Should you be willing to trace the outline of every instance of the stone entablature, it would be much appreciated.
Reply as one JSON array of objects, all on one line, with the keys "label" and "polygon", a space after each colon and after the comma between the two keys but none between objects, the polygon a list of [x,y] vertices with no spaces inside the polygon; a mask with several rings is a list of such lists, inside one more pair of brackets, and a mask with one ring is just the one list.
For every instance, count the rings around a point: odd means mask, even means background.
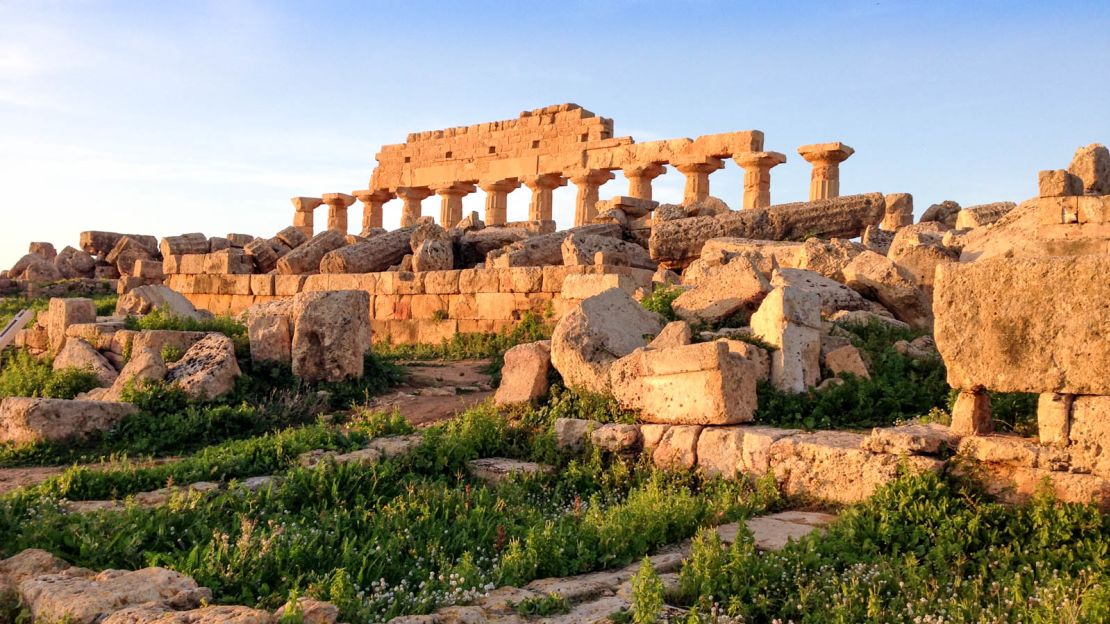
[{"label": "stone entablature", "polygon": [[198,308],[217,314],[237,314],[255,304],[292,297],[299,293],[341,290],[363,290],[370,296],[369,318],[374,342],[409,343],[438,343],[458,332],[494,332],[519,321],[529,312],[558,319],[585,294],[573,286],[564,291],[564,282],[572,275],[594,276],[597,288],[615,286],[631,290],[652,288],[653,271],[628,267],[593,265],[589,266],[549,266],[414,272],[395,271],[378,273],[294,275],[175,274],[167,277],[166,285],[184,296]]},{"label": "stone entablature", "polygon": [[[296,225],[311,234],[314,209],[323,203],[329,204],[329,224],[344,224],[352,195],[363,203],[363,231],[382,226],[384,204],[396,198],[402,202],[401,227],[412,225],[420,219],[423,199],[440,195],[440,225],[451,228],[461,218],[463,197],[480,189],[486,193],[485,224],[498,226],[506,222],[507,194],[525,186],[531,193],[529,220],[552,220],[552,191],[568,184],[576,186],[575,224],[588,223],[596,214],[599,187],[620,172],[628,181],[628,196],[652,200],[652,181],[671,166],[686,177],[683,204],[704,201],[710,196],[709,176],[731,159],[745,171],[742,207],[757,208],[770,205],[770,169],[787,161],[782,153],[764,151],[762,131],[750,130],[638,143],[631,137],[613,137],[613,122],[575,104],[568,103],[522,112],[519,118],[409,134],[406,143],[382,146],[367,189],[317,198],[293,197]],[[799,147],[799,153],[813,164],[812,197],[819,200],[839,195],[839,163],[852,154],[853,149],[839,142]]]}]

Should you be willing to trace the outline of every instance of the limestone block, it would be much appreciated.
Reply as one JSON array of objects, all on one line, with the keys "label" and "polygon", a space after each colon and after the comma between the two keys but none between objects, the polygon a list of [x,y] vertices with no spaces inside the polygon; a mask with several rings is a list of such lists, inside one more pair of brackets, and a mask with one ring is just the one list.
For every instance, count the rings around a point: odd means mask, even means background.
[{"label": "limestone block", "polygon": [[579,387],[596,391],[604,391],[609,387],[608,368],[618,359],[647,344],[644,335],[658,335],[663,325],[661,317],[644,309],[626,293],[618,289],[610,289],[598,295],[585,299],[557,323],[552,335],[552,363],[570,387]]},{"label": "limestone block", "polygon": [[249,283],[250,294],[257,296],[265,296],[267,297],[275,295],[275,275],[251,275]]},{"label": "limestone block", "polygon": [[988,204],[972,206],[963,209],[958,213],[955,225],[955,229],[967,229],[989,225],[997,221],[1007,214],[1017,206],[1014,202],[997,202]]},{"label": "limestone block", "polygon": [[249,319],[247,323],[251,357],[252,362],[270,362],[292,364],[292,340],[293,336],[292,307],[290,300],[283,300],[252,306],[246,313]]},{"label": "limestone block", "polygon": [[1068,435],[1071,442],[1070,448],[1073,467],[1091,472],[1103,478],[1110,478],[1110,396],[1081,396],[1075,398],[1072,404],[1070,425]]},{"label": "limestone block", "polygon": [[[454,268],[454,256],[452,244],[449,240],[437,239],[430,239],[422,242],[413,250],[413,271],[446,271]],[[382,238],[389,235],[384,235],[374,238]]]},{"label": "limestone block", "polygon": [[911,424],[880,428],[874,428],[871,433],[861,444],[861,448],[872,452],[899,455],[937,455],[957,448],[960,438],[944,425],[930,423],[928,424]]},{"label": "limestone block", "polygon": [[931,302],[925,292],[916,285],[916,278],[907,270],[900,267],[890,259],[870,251],[864,251],[854,259],[844,270],[846,284],[864,296],[876,299],[892,312],[898,319],[917,329],[931,328],[933,322]]},{"label": "limestone block", "polygon": [[210,333],[190,347],[178,361],[168,365],[167,380],[194,399],[205,400],[215,399],[233,390],[235,385],[235,381],[241,374],[235,355],[234,346],[230,338],[220,333]]},{"label": "limestone block", "polygon": [[79,247],[87,253],[93,256],[105,256],[116,245],[123,234],[111,232],[95,231],[85,231],[80,233],[79,240]]},{"label": "limestone block", "polygon": [[58,442],[84,438],[93,433],[108,430],[124,418],[139,411],[133,405],[109,403],[95,401],[10,397],[0,401],[0,442],[21,445],[42,442]]},{"label": "limestone block", "polygon": [[934,308],[938,316],[935,341],[947,367],[949,385],[958,388],[986,388],[997,391],[1102,395],[1110,394],[1110,378],[1103,373],[1110,369],[1110,355],[1105,338],[1110,332],[1110,309],[1104,303],[1110,299],[1110,285],[1104,277],[1110,273],[1110,256],[1082,256],[1013,259],[995,258],[967,264],[942,265],[938,270]]},{"label": "limestone block", "polygon": [[784,429],[762,426],[744,426],[741,454],[743,472],[754,475],[764,475],[770,471],[770,459],[772,446],[778,440],[798,434],[800,430],[790,429]]},{"label": "limestone block", "polygon": [[869,226],[865,230],[861,238],[861,242],[863,247],[884,256],[888,254],[894,238],[895,233],[882,230],[874,226]]},{"label": "limestone block", "polygon": [[468,470],[472,476],[491,485],[495,485],[523,475],[534,475],[549,474],[554,471],[553,467],[537,463],[505,458],[492,457],[472,460],[467,463]]},{"label": "limestone block", "polygon": [[696,455],[698,468],[710,476],[722,476],[726,478],[735,478],[739,472],[743,470],[743,448],[744,428],[739,426],[728,426],[724,427],[705,427],[699,437]]},{"label": "limestone block", "polygon": [[503,293],[532,293],[542,291],[543,268],[537,267],[515,267],[517,268],[497,269],[499,278],[499,291]]},{"label": "limestone block", "polygon": [[310,239],[301,229],[294,226],[289,226],[278,232],[274,237],[283,243],[292,250],[298,248]]},{"label": "limestone block", "polygon": [[1038,173],[1039,197],[1059,197],[1083,195],[1083,181],[1077,176],[1065,170],[1045,170]]},{"label": "limestone block", "polygon": [[724,425],[751,421],[756,407],[756,377],[754,367],[745,360],[732,355],[726,343],[712,342],[645,351],[642,356],[641,401],[641,418],[642,422],[684,425]]},{"label": "limestone block", "polygon": [[511,320],[518,317],[517,312],[516,299],[513,293],[477,293],[474,297],[477,318],[495,320]]},{"label": "limestone block", "polygon": [[583,450],[593,428],[597,426],[597,422],[585,419],[565,418],[556,418],[554,424],[555,441],[558,448],[579,451]]},{"label": "limestone block", "polygon": [[575,233],[565,238],[561,245],[562,264],[567,266],[586,265],[594,264],[595,254],[602,253],[608,259],[607,264],[656,270],[657,265],[650,257],[646,249],[639,245],[610,236],[603,236],[581,233]]},{"label": "limestone block", "polygon": [[550,340],[518,345],[505,352],[502,379],[495,395],[495,403],[502,405],[527,402],[543,397],[548,392],[548,377],[551,366],[550,359]]},{"label": "limestone block", "polygon": [[57,353],[64,345],[66,341],[66,330],[71,325],[81,323],[91,323],[96,321],[96,310],[94,302],[90,299],[82,298],[52,298],[49,302],[44,324],[47,329],[50,350]]},{"label": "limestone block", "polygon": [[459,289],[461,293],[495,293],[500,292],[500,284],[501,274],[499,269],[495,269],[476,268],[474,269],[465,269],[460,271],[459,280]]},{"label": "limestone block", "polygon": [[1083,224],[1101,224],[1110,222],[1110,195],[1100,197],[1086,196],[1077,198],[1077,213],[1078,223]]},{"label": "limestone block", "polygon": [[293,315],[292,367],[294,375],[311,382],[328,381],[332,382],[363,377],[364,355],[371,345],[371,334],[368,320],[369,296],[365,291],[333,291],[316,293],[301,293],[294,298]]},{"label": "limestone block", "polygon": [[55,357],[52,366],[53,370],[57,371],[69,368],[90,371],[95,374],[100,387],[110,387],[119,374],[96,349],[83,339],[79,338],[69,338]]},{"label": "limestone block", "polygon": [[671,322],[664,326],[660,333],[654,338],[648,346],[651,349],[661,349],[688,345],[692,343],[692,331],[690,325],[684,321],[679,320]]},{"label": "limestone block", "polygon": [[959,212],[961,208],[957,202],[949,200],[945,200],[940,203],[931,205],[922,215],[920,222],[938,222],[950,229],[954,227]]},{"label": "limestone block", "polygon": [[810,270],[800,269],[782,268],[775,271],[770,282],[771,288],[784,287],[789,287],[815,294],[819,299],[821,315],[831,315],[841,310],[864,310],[869,309],[870,305],[859,293],[841,283]]},{"label": "limestone block", "polygon": [[[325,230],[292,251],[278,260],[277,267],[278,274],[285,275],[310,273],[318,270],[331,273],[338,272],[348,272],[344,270],[324,270],[322,260],[333,251],[338,250],[346,244],[345,235],[337,230]],[[367,272],[364,270],[354,270],[350,272]]]},{"label": "limestone block", "polygon": [[499,226],[464,232],[457,240],[458,262],[460,266],[472,266],[476,264],[484,264],[490,252],[505,247],[530,236],[529,232],[521,228]]},{"label": "limestone block", "polygon": [[120,321],[103,321],[94,323],[79,323],[69,325],[65,331],[67,338],[80,338],[90,344],[96,351],[111,351],[115,334],[124,329],[124,323]]},{"label": "limestone block", "polygon": [[989,397],[986,392],[979,390],[960,390],[952,410],[951,430],[961,436],[973,436],[989,434],[993,430]]},{"label": "limestone block", "polygon": [[447,298],[441,295],[437,295],[421,294],[422,295],[411,295],[409,301],[410,314],[412,319],[434,319],[438,317],[445,317],[448,313],[448,305]]},{"label": "limestone block", "polygon": [[770,355],[767,350],[753,344],[739,340],[723,339],[729,350],[733,355],[746,360],[752,364],[755,377],[757,381],[767,381],[770,379],[771,367],[771,362]]},{"label": "limestone block", "polygon": [[205,264],[207,254],[185,254],[180,256],[179,272],[188,275],[197,275],[205,273]]},{"label": "limestone block", "polygon": [[216,252],[228,249],[233,247],[228,239],[221,237],[211,237],[209,240],[209,253]]},{"label": "limestone block", "polygon": [[640,447],[642,439],[639,427],[635,425],[610,423],[602,425],[593,430],[590,435],[591,441],[594,446],[602,450],[615,453],[620,453],[634,451]]},{"label": "limestone block", "polygon": [[1092,144],[1077,149],[1068,170],[1072,174],[1081,180],[1083,192],[1094,195],[1110,195],[1110,150],[1100,144]]},{"label": "limestone block", "polygon": [[843,270],[852,260],[864,250],[861,245],[848,240],[836,238],[826,239],[810,237],[798,249],[793,263],[788,267],[813,271],[829,279],[839,282],[844,282]]},{"label": "limestone block", "polygon": [[209,314],[198,311],[185,297],[163,285],[151,285],[141,286],[120,297],[115,310],[117,316],[138,315],[147,314],[156,309],[165,309],[170,315],[198,320],[208,318]]},{"label": "limestone block", "polygon": [[281,297],[290,297],[301,292],[306,280],[306,276],[302,275],[285,275],[279,274],[274,276],[274,295]]},{"label": "limestone block", "polygon": [[443,270],[441,271],[433,271],[427,272],[424,276],[424,289],[427,294],[440,294],[451,295],[460,293],[460,270]]},{"label": "limestone block", "polygon": [[608,273],[604,274],[577,274],[567,275],[562,283],[561,298],[568,300],[582,300],[596,295],[610,289],[615,288],[625,292],[631,296],[636,292],[637,286],[633,279],[625,275]]},{"label": "limestone block", "polygon": [[911,225],[914,217],[913,212],[913,196],[907,193],[894,193],[885,196],[885,213],[880,227],[886,231],[893,232],[904,226]]},{"label": "limestone block", "polygon": [[848,373],[864,379],[870,379],[870,374],[867,366],[860,352],[855,346],[845,345],[829,351],[825,356],[825,365],[834,376],[839,376],[843,373]]},{"label": "limestone block", "polygon": [[691,469],[697,465],[697,453],[698,443],[703,427],[696,425],[673,425],[668,427],[652,453],[652,458],[655,465],[664,468]]},{"label": "limestone block", "polygon": [[205,256],[205,273],[215,275],[231,275],[250,274],[253,268],[251,260],[247,258],[242,249],[227,247],[220,250],[211,252]]},{"label": "limestone block", "polygon": [[139,260],[151,260],[155,258],[156,251],[146,246],[138,239],[124,235],[106,257],[108,263],[116,266],[121,275],[133,275],[134,263]]},{"label": "limestone block", "polygon": [[[617,238],[621,237],[621,226],[613,224],[591,224],[570,229],[566,231],[532,236],[491,251],[486,255],[486,266],[490,268],[507,268],[512,267],[557,265],[563,262],[562,244],[567,237],[578,234],[596,235]],[[592,253],[590,257],[592,265]]]},{"label": "limestone block", "polygon": [[210,250],[209,240],[203,233],[189,233],[178,236],[171,236],[162,239],[159,245],[159,249],[163,257],[186,255],[202,255],[207,254]]},{"label": "limestone block", "polygon": [[[152,613],[158,610],[173,612],[183,609],[194,609],[211,600],[211,591],[198,585],[192,578],[167,569],[150,567],[135,571],[106,570],[94,576],[72,575],[46,575],[26,580],[20,584],[20,598],[36,622],[70,622],[74,624],[95,624],[106,620],[121,624],[136,621],[155,621]],[[199,622],[220,620],[188,619],[183,621]],[[138,611],[148,613],[148,620],[138,616]],[[235,619],[243,624],[251,621]],[[195,617],[197,612],[189,612]],[[122,404],[103,404],[118,406]]]},{"label": "limestone block", "polygon": [[91,255],[84,251],[67,245],[58,255],[54,260],[54,264],[63,278],[69,279],[80,277],[92,277],[96,266],[96,260]]},{"label": "limestone block", "polygon": [[765,342],[778,348],[771,354],[771,381],[779,389],[788,392],[800,393],[820,382],[820,300],[816,294],[790,287],[778,287],[770,292],[751,319],[753,334]]},{"label": "limestone block", "polygon": [[131,357],[123,368],[108,391],[100,399],[104,401],[120,401],[126,389],[140,383],[161,381],[166,377],[168,370],[159,351],[148,347],[132,348]]},{"label": "limestone block", "polygon": [[275,269],[279,257],[276,251],[269,241],[260,238],[247,242],[243,247],[244,252],[247,261],[251,262],[258,271],[263,273],[271,271]]},{"label": "limestone block", "polygon": [[1069,441],[1069,436],[1073,396],[1055,393],[1041,393],[1038,398],[1037,416],[1038,432],[1038,437],[1041,444],[1067,445]]},{"label": "limestone block", "polygon": [[944,246],[942,242],[942,232],[926,230],[932,223],[923,223],[902,228],[896,235],[887,254],[888,258],[895,262],[904,274],[912,278],[913,282],[927,293],[931,293],[933,285],[936,266],[945,263],[958,261],[960,255],[958,251]]},{"label": "limestone block", "polygon": [[770,282],[748,257],[737,257],[726,264],[710,269],[698,285],[683,292],[671,303],[677,316],[690,323],[718,323],[738,313],[756,309],[771,289]]},{"label": "limestone block", "polygon": [[938,459],[916,456],[903,457],[866,451],[860,448],[864,435],[855,433],[828,431],[788,436],[775,441],[770,448],[769,465],[784,493],[790,496],[804,496],[842,503],[855,503],[869,498],[878,487],[897,478],[903,465],[911,472],[926,471],[939,472],[944,464]]}]

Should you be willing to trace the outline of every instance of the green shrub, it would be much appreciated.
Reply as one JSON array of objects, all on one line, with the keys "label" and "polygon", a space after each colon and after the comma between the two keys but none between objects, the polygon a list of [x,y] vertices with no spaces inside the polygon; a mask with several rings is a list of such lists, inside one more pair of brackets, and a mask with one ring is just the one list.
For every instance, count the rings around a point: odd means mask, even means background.
[{"label": "green shrub", "polygon": [[173,315],[167,308],[158,308],[145,315],[141,316],[128,316],[125,322],[125,328],[132,330],[163,330],[186,331],[218,332],[232,338],[247,336],[247,327],[237,320],[229,316],[218,316],[206,319],[197,319]]},{"label": "green shrub", "polygon": [[632,621],[636,624],[656,624],[661,614],[664,603],[664,587],[662,581],[654,569],[649,558],[644,557],[637,573],[632,580],[632,598],[631,605]]},{"label": "green shrub", "polygon": [[652,293],[644,298],[641,302],[642,306],[646,309],[661,315],[668,322],[679,320],[672,307],[673,301],[683,292],[682,288],[675,286],[659,286]]},{"label": "green shrub", "polygon": [[568,613],[571,609],[570,601],[555,592],[540,596],[527,598],[519,602],[507,601],[508,606],[519,615],[529,618],[538,617],[546,617]]},{"label": "green shrub", "polygon": [[24,350],[6,352],[0,354],[0,398],[9,397],[35,397],[69,399],[99,386],[97,376],[90,370],[70,368],[54,371],[49,359],[39,360]]},{"label": "green shrub", "polygon": [[1037,414],[1038,394],[989,392],[992,421],[998,431],[1011,432],[1026,436],[1037,435]]},{"label": "green shrub", "polygon": [[[47,310],[50,298],[46,297],[30,298],[23,296],[0,297],[0,328],[4,327],[20,310],[29,309],[36,315],[41,312]],[[113,314],[119,297],[115,294],[100,294],[86,297],[92,299],[96,308],[96,314],[100,316],[109,316]]]}]

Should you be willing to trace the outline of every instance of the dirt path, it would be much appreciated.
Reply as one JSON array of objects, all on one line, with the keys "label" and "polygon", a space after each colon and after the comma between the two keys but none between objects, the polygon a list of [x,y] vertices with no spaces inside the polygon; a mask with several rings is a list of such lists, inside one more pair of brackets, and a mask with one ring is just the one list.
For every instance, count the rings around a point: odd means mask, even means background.
[{"label": "dirt path", "polygon": [[0,468],[0,496],[19,488],[33,486],[65,471],[70,466],[35,466],[31,467]]},{"label": "dirt path", "polygon": [[384,410],[397,409],[413,425],[426,425],[452,417],[485,400],[493,394],[491,377],[485,370],[489,364],[489,360],[463,360],[465,361],[417,362],[406,365],[409,376],[404,384],[388,394],[377,397],[370,403],[372,408]]}]

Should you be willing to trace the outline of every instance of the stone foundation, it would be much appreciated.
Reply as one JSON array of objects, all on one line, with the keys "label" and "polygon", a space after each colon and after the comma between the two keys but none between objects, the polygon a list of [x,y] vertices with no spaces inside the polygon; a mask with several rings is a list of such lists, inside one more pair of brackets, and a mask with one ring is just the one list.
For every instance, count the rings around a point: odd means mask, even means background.
[{"label": "stone foundation", "polygon": [[650,291],[654,272],[630,267],[596,265],[592,266],[559,266],[488,269],[481,268],[443,271],[299,275],[174,274],[167,277],[165,284],[183,295],[198,308],[220,315],[236,315],[255,304],[289,298],[299,293],[338,290],[363,290],[370,296],[368,312],[374,343],[438,343],[458,333],[495,332],[519,322],[528,313],[557,320],[578,301],[573,290],[563,293],[564,281],[571,275],[593,276],[609,284],[628,289]]}]

